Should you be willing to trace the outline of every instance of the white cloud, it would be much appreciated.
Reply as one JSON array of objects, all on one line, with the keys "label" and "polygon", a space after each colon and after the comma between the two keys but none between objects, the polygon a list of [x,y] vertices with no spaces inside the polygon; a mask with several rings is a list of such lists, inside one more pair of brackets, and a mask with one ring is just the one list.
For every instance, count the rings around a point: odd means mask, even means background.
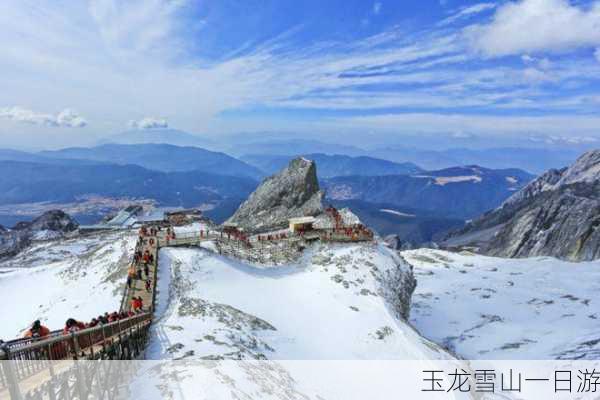
[{"label": "white cloud", "polygon": [[10,107],[0,108],[0,118],[3,118],[19,122],[50,127],[60,127],[79,128],[84,127],[88,124],[86,120],[71,109],[65,109],[56,115],[52,114],[35,112],[31,110],[16,106],[14,107]]},{"label": "white cloud", "polygon": [[477,137],[475,134],[467,132],[459,131],[455,132],[454,131],[451,135],[452,138],[459,139],[472,139]]},{"label": "white cloud", "polygon": [[382,3],[380,2],[375,2],[373,5],[373,13],[376,15],[380,14],[380,13],[382,9]]},{"label": "white cloud", "polygon": [[475,50],[489,56],[502,56],[525,53],[548,52],[561,52],[583,47],[597,47],[600,43],[600,2],[596,1],[587,8],[575,6],[567,0],[522,0],[515,2],[509,2],[498,8],[490,24],[473,25],[465,30],[466,36]]},{"label": "white cloud", "polygon": [[133,120],[128,123],[129,127],[136,129],[161,129],[168,128],[168,122],[162,118],[146,117],[140,120]]},{"label": "white cloud", "polygon": [[449,25],[462,20],[469,18],[473,16],[489,10],[493,9],[497,7],[497,5],[493,3],[480,3],[474,5],[462,8],[449,17],[441,21],[438,25],[441,26]]},{"label": "white cloud", "polygon": [[59,126],[74,127],[83,127],[87,125],[87,121],[79,115],[72,109],[65,109],[58,114],[56,118],[56,122],[57,122]]}]

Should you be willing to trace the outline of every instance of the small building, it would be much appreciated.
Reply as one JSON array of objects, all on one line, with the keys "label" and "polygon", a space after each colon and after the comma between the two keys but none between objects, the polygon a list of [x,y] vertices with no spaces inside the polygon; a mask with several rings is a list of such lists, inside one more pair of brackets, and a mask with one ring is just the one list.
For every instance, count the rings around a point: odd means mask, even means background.
[{"label": "small building", "polygon": [[240,232],[240,233],[244,231],[244,229],[239,226],[238,223],[230,222],[226,222],[222,224],[223,228],[223,232],[228,233],[236,233]]},{"label": "small building", "polygon": [[200,221],[203,215],[201,211],[197,209],[184,209],[182,210],[177,210],[169,212],[165,214],[167,220],[173,225],[177,226],[189,224],[193,222]]},{"label": "small building", "polygon": [[106,225],[114,227],[132,227],[135,223],[137,221],[137,217],[143,212],[143,207],[138,205],[131,205],[121,210],[112,218],[105,223]]},{"label": "small building", "polygon": [[310,216],[304,216],[306,217],[290,218],[289,221],[289,228],[292,233],[303,232],[309,231],[313,229],[313,225],[317,218]]},{"label": "small building", "polygon": [[164,210],[155,209],[144,215],[137,217],[136,226],[147,225],[160,225],[166,222],[166,214]]}]

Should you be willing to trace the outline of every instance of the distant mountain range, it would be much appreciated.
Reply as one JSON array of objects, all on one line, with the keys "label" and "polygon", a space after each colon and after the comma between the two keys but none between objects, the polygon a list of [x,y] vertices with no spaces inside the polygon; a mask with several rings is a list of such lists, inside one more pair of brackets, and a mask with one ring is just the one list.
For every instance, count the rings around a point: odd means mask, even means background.
[{"label": "distant mountain range", "polygon": [[84,195],[92,194],[115,198],[151,198],[164,205],[189,207],[207,203],[218,204],[225,200],[235,199],[239,201],[247,196],[256,187],[257,182],[249,178],[226,176],[197,171],[181,172],[166,172],[152,171],[136,165],[58,165],[13,161],[0,161],[0,204],[10,204],[34,202],[71,202]]},{"label": "distant mountain range", "polygon": [[320,153],[332,155],[337,154],[356,156],[367,155],[366,151],[350,145],[329,143],[313,140],[300,139],[253,141],[244,141],[243,137],[230,137],[224,139],[228,141],[223,145],[226,152],[239,157],[250,154],[265,154],[279,156],[290,156],[291,158],[300,154],[311,154]]},{"label": "distant mountain range", "polygon": [[179,146],[191,146],[211,149],[215,146],[215,142],[209,138],[203,136],[191,134],[180,130],[172,129],[141,129],[127,131],[114,135],[110,136],[99,141],[97,145],[112,144],[169,144]]},{"label": "distant mountain range", "polygon": [[429,242],[437,241],[450,231],[464,227],[464,219],[447,217],[441,209],[440,212],[398,206],[394,204],[371,203],[359,200],[333,200],[329,199],[329,203],[338,208],[349,207],[360,219],[364,223],[373,229],[382,236],[393,234],[398,235],[404,243],[409,243],[414,246]]},{"label": "distant mountain range", "polygon": [[[413,163],[399,163],[363,156],[354,157],[345,155],[329,155],[318,153],[302,155],[304,158],[315,161],[318,167],[317,171],[319,179],[341,176],[367,176],[415,174],[423,170]],[[250,155],[242,156],[241,159],[247,163],[256,167],[268,174],[273,174],[284,168],[294,156],[272,155]]]},{"label": "distant mountain range", "polygon": [[[34,153],[0,149],[0,204],[43,202],[70,202],[85,195],[96,195],[114,198],[138,198],[153,199],[163,205],[187,207],[210,203],[216,207],[207,214],[221,222],[229,217],[263,177],[274,174],[285,167],[293,156],[286,154],[258,154],[243,156],[241,160],[223,153],[192,146],[177,146],[169,144],[145,143],[141,144],[106,144],[90,148],[72,148]],[[352,203],[360,217],[372,224],[381,234],[398,233],[414,242],[430,241],[449,229],[460,227],[462,222],[496,207],[531,180],[533,176],[519,169],[492,169],[474,166],[427,171],[410,162],[397,162],[361,155],[328,154],[324,152],[298,152],[304,148],[315,147],[325,150],[348,150],[344,147],[309,141],[299,140],[278,143],[274,146],[316,162],[318,178],[330,201],[337,204]],[[187,137],[185,133],[158,131],[157,132],[135,131],[127,134],[129,140],[163,139],[165,135],[173,134],[183,140]]]},{"label": "distant mountain range", "polygon": [[38,154],[44,157],[57,159],[86,160],[123,165],[131,164],[154,170],[167,172],[188,171],[199,171],[216,175],[225,175],[243,177],[249,177],[255,179],[261,178],[264,174],[256,168],[247,164],[224,153],[210,151],[196,147],[185,147],[166,144],[139,144],[133,145],[108,144],[90,148],[70,148],[54,151],[46,151]]},{"label": "distant mountain range", "polygon": [[323,180],[323,186],[326,191],[327,197],[333,200],[360,200],[373,203],[384,203],[442,213],[448,218],[469,219],[495,207],[530,181],[533,176],[521,170],[515,169],[495,170],[474,166],[467,166],[424,172],[413,175],[367,176],[357,176],[339,177]]},{"label": "distant mountain range", "polygon": [[562,149],[524,148],[509,147],[503,148],[476,149],[456,148],[438,151],[399,147],[388,147],[369,151],[369,155],[383,159],[400,162],[413,162],[426,169],[441,169],[459,165],[481,165],[487,168],[518,168],[536,174],[551,168],[560,168],[571,164],[580,154],[579,150],[566,148]]}]

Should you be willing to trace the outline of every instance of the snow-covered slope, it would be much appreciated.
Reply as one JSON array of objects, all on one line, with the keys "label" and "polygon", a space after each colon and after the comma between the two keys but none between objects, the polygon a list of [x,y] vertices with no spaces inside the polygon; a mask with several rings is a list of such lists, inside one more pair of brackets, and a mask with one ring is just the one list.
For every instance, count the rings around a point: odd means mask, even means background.
[{"label": "snow-covered slope", "polygon": [[0,263],[0,339],[8,340],[19,336],[35,319],[39,319],[52,330],[63,328],[66,318],[72,317],[86,321],[104,312],[117,310],[121,300],[121,291],[129,262],[135,243],[134,233],[121,232],[38,243],[28,248],[17,256]]},{"label": "snow-covered slope", "polygon": [[399,317],[407,311],[405,302],[409,299],[412,281],[408,266],[386,248],[372,245],[323,246],[308,251],[302,263],[285,267],[257,268],[198,249],[162,249],[160,255],[160,270],[159,319],[155,324],[147,358],[238,359],[431,359],[450,358],[449,354],[424,339]]},{"label": "snow-covered slope", "polygon": [[473,255],[469,253],[460,254],[428,249],[420,249],[402,252],[403,257],[413,266],[418,283],[414,296],[410,320],[423,335],[469,359],[537,359],[576,358],[599,359],[600,350],[600,262],[571,263],[547,257],[524,259],[506,259]]}]

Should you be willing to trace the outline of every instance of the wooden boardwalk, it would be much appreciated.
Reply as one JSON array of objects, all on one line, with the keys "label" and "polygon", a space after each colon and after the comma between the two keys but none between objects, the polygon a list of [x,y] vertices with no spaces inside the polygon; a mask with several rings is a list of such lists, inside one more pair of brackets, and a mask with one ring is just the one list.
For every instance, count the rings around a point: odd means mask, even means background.
[{"label": "wooden boardwalk", "polygon": [[[148,276],[143,272],[144,268],[143,263],[141,260],[136,263],[133,259],[129,267],[142,270],[142,278],[141,280],[136,277],[131,279],[131,287],[126,287],[120,307],[120,312],[128,312],[132,310],[132,301],[134,297],[141,297],[143,302],[143,310],[153,312],[154,308],[155,296],[157,286],[158,272],[158,258],[159,252],[158,237],[154,236],[145,236],[139,238],[138,243],[136,247],[136,251],[140,250],[142,254],[147,251],[152,257],[152,262],[148,263]],[[146,290],[146,281],[149,277],[151,281],[150,290]]]}]

